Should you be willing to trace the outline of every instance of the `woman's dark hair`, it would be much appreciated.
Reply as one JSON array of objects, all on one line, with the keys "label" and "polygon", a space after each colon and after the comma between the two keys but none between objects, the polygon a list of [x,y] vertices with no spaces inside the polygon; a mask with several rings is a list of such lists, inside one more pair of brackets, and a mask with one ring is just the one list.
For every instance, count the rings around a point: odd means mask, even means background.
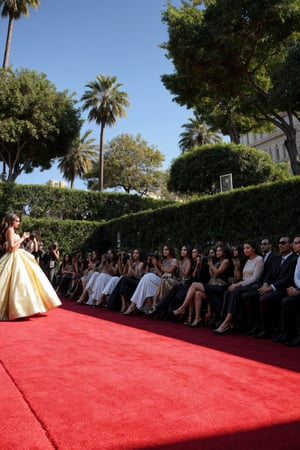
[{"label": "woman's dark hair", "polygon": [[176,258],[176,254],[174,248],[167,244],[164,244],[162,247],[162,251],[164,247],[168,248],[170,255],[172,258]]},{"label": "woman's dark hair", "polygon": [[62,260],[62,265],[64,268],[67,262],[66,263],[66,258],[68,255],[69,259],[69,263],[73,262],[72,261],[72,255],[69,253],[65,253]]},{"label": "woman's dark hair", "polygon": [[258,255],[260,254],[260,250],[257,243],[253,240],[251,239],[249,239],[244,241],[244,244],[248,244],[250,246],[254,249],[256,254]]},{"label": "woman's dark hair", "polygon": [[244,253],[243,249],[243,245],[241,244],[240,244],[233,245],[232,250],[232,252],[235,248],[238,252],[238,258],[240,262],[240,269],[243,270],[243,268],[247,260],[247,258]]},{"label": "woman's dark hair", "polygon": [[238,253],[238,257],[241,259],[243,256],[244,255],[243,250],[243,245],[241,244],[235,244],[237,245],[233,245],[232,248],[232,252],[236,249]]},{"label": "woman's dark hair", "polygon": [[217,249],[217,248],[221,248],[225,259],[229,259],[230,261],[232,254],[231,256],[231,251],[228,245],[226,244],[220,244],[216,246],[216,251]]},{"label": "woman's dark hair", "polygon": [[133,250],[136,250],[139,254],[139,260],[142,262],[144,262],[145,258],[145,254],[144,250],[135,247]]},{"label": "woman's dark hair", "polygon": [[[187,256],[191,261],[192,259],[192,249],[190,245],[184,244],[183,244],[180,249],[181,249],[184,247],[187,249]],[[180,259],[182,259],[181,255],[180,253]],[[181,254],[181,250],[180,251]]]}]

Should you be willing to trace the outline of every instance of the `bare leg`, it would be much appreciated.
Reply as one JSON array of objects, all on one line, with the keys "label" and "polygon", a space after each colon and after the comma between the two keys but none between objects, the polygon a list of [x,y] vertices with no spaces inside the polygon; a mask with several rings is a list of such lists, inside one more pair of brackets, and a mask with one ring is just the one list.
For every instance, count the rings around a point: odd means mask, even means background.
[{"label": "bare leg", "polygon": [[190,325],[191,325],[194,312],[194,302],[190,302],[189,305],[189,307],[188,318],[184,324],[189,326]]},{"label": "bare leg", "polygon": [[125,309],[127,310],[123,312],[123,315],[128,315],[132,314],[135,310],[136,308],[136,304],[133,302],[131,302],[131,303],[127,309]]},{"label": "bare leg", "polygon": [[85,287],[80,297],[77,301],[77,303],[84,303],[86,296],[88,292],[88,291]]},{"label": "bare leg", "polygon": [[205,315],[205,323],[208,325],[210,325],[212,317],[212,310],[211,306],[209,302],[207,302],[207,313]]},{"label": "bare leg", "polygon": [[173,313],[175,316],[184,314],[185,310],[185,309],[190,303],[193,298],[194,298],[195,292],[199,290],[200,291],[204,292],[204,288],[203,284],[198,282],[194,282],[189,288],[184,301],[182,305],[177,309],[173,311]]},{"label": "bare leg", "polygon": [[101,304],[105,302],[106,298],[107,297],[103,294],[101,294],[99,298],[100,299],[95,299],[95,306],[100,306]]},{"label": "bare leg", "polygon": [[124,294],[120,294],[121,299],[122,303],[122,306],[120,311],[121,313],[125,313],[128,307],[128,303],[126,297],[125,298]]},{"label": "bare leg", "polygon": [[195,306],[195,319],[191,325],[191,327],[195,327],[199,326],[202,320],[201,317],[202,300],[206,298],[206,296],[203,292],[198,290],[198,291],[195,292],[194,300]]}]

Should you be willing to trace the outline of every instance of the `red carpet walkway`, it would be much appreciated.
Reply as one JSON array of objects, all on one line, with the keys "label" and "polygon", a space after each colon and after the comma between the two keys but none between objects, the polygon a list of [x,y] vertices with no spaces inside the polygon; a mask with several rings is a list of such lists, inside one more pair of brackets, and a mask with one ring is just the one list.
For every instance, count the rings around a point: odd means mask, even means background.
[{"label": "red carpet walkway", "polygon": [[225,450],[233,449],[296,450],[300,449],[300,348],[291,348],[268,341],[259,341],[244,335],[214,336],[209,328],[188,329],[184,325],[151,320],[141,315],[125,317],[118,313],[65,301],[63,306],[46,315],[13,322],[0,322],[0,404],[1,410],[0,433],[0,450],[38,450],[59,449],[64,450],[97,449],[176,449]]}]

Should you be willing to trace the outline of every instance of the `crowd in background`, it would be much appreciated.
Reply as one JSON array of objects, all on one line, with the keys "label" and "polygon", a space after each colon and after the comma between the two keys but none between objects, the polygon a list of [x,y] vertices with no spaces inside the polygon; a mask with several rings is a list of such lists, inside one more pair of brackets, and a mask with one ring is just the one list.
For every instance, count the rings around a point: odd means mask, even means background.
[{"label": "crowd in background", "polygon": [[119,311],[125,316],[137,313],[146,314],[149,318],[161,320],[181,321],[190,328],[209,326],[216,335],[222,335],[237,330],[248,333],[258,339],[271,338],[274,342],[283,343],[289,346],[300,346],[299,326],[300,290],[300,237],[292,239],[288,236],[281,237],[278,242],[278,252],[274,252],[270,240],[266,238],[262,239],[259,246],[251,239],[232,247],[219,241],[205,252],[198,248],[183,245],[178,256],[170,245],[164,245],[160,252],[146,254],[140,249],[136,248],[130,253],[108,249],[102,256],[95,250],[85,255],[81,251],[72,255],[66,252],[60,260],[58,245],[55,241],[45,251],[41,242],[31,236],[24,247],[34,255],[56,289],[60,298],[67,298],[91,307],[105,307],[115,311]]}]

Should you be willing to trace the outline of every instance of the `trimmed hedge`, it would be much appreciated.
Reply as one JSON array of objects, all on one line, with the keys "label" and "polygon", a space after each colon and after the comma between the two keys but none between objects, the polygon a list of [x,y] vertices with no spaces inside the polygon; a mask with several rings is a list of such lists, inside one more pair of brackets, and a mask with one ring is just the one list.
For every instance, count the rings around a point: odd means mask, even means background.
[{"label": "trimmed hedge", "polygon": [[170,204],[170,201],[158,200],[146,197],[142,197],[137,195],[129,195],[125,193],[102,193],[90,191],[76,190],[46,186],[34,185],[19,185],[14,183],[0,182],[0,200],[1,198],[0,211],[1,217],[11,211],[34,218],[43,218],[98,221],[107,220],[121,216],[130,212],[138,212],[143,210],[154,209]]},{"label": "trimmed hedge", "polygon": [[300,204],[299,199],[300,177],[294,177],[286,182],[277,182],[264,184],[259,186],[243,188],[193,201],[183,205],[170,206],[150,212],[144,212],[113,220],[100,226],[90,238],[89,242],[94,242],[96,246],[104,250],[109,247],[115,247],[117,232],[121,233],[121,246],[127,250],[136,246],[152,251],[157,250],[166,242],[178,249],[185,243],[196,245],[206,248],[214,242],[224,240],[232,244],[243,242],[246,239],[252,238],[258,241],[264,236],[269,237],[275,244],[280,235],[300,235]]},{"label": "trimmed hedge", "polygon": [[231,244],[239,243],[248,238],[252,238],[258,241],[263,237],[269,237],[275,244],[281,235],[300,235],[300,205],[299,201],[300,177],[293,177],[289,181],[264,184],[259,186],[244,188],[195,200],[183,205],[178,204],[154,210],[135,213],[105,222],[74,221],[68,220],[41,220],[23,217],[22,230],[37,231],[46,245],[53,240],[58,240],[61,249],[65,251],[80,249],[86,250],[95,248],[102,252],[110,248],[117,248],[117,234],[121,233],[121,247],[126,250],[139,247],[149,251],[160,250],[161,246],[166,242],[178,249],[183,244],[197,245],[205,248],[218,240],[225,240]]}]

